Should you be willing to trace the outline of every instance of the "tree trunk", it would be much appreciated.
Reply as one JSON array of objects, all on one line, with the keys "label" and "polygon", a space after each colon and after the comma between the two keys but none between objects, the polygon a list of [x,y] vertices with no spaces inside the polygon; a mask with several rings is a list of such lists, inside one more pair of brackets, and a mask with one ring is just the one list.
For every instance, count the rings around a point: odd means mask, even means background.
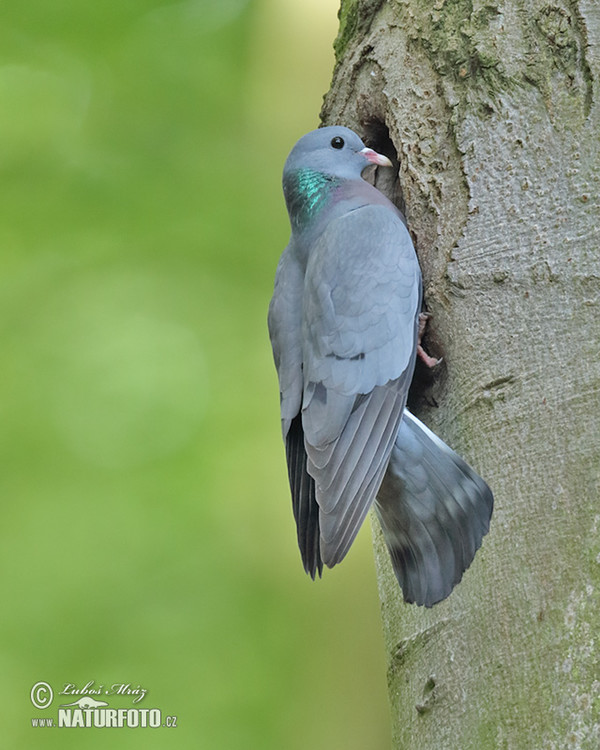
[{"label": "tree trunk", "polygon": [[417,414],[487,480],[495,493],[495,509],[490,531],[466,576],[447,600],[429,610],[404,604],[378,528],[374,535],[384,625],[395,748],[426,750],[600,748],[600,263],[600,88],[600,6],[593,0],[343,0],[334,79],[321,114],[326,124],[342,123],[356,129],[371,146],[397,160],[396,179],[378,185],[404,209],[423,269],[426,304],[433,315],[426,343],[430,354],[444,357],[427,403]]}]

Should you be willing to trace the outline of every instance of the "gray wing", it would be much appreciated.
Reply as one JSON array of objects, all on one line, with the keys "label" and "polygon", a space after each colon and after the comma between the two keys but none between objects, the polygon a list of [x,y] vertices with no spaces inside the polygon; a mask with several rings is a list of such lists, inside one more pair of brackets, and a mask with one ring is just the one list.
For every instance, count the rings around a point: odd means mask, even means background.
[{"label": "gray wing", "polygon": [[316,574],[321,574],[323,564],[320,553],[319,509],[316,502],[314,479],[307,473],[307,462],[301,416],[301,406],[303,386],[302,345],[302,315],[304,284],[304,268],[298,260],[296,249],[292,241],[282,255],[276,273],[274,291],[269,308],[268,325],[275,363],[279,380],[282,430],[285,446],[293,510],[297,528],[298,542],[305,570],[314,578]]},{"label": "gray wing", "polygon": [[274,359],[279,381],[282,428],[284,439],[288,433],[292,421],[300,411],[303,387],[302,370],[302,315],[304,284],[304,269],[298,261],[291,242],[281,256],[276,272],[273,296],[270,303],[268,315],[268,325]]},{"label": "gray wing", "polygon": [[341,561],[348,550],[381,484],[401,419],[414,366],[421,291],[420,271],[410,236],[398,214],[381,205],[364,205],[329,223],[311,250],[305,277],[302,329],[303,353],[303,376],[302,425],[308,473],[315,481],[315,499],[319,509],[320,552],[323,562],[330,567]]},{"label": "gray wing", "polygon": [[375,508],[380,521],[395,573],[407,602],[431,606],[447,597],[471,563],[488,529],[493,507],[493,496],[487,484],[449,447],[409,412],[405,411],[396,439],[387,471],[377,497]]}]

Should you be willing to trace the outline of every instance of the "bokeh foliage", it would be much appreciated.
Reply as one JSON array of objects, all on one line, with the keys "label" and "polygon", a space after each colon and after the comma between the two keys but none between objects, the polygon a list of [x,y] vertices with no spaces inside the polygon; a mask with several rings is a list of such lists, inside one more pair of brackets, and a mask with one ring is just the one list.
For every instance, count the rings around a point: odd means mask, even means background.
[{"label": "bokeh foliage", "polygon": [[[170,747],[223,749],[376,748],[389,746],[383,651],[368,529],[344,565],[316,585],[304,577],[296,548],[278,422],[277,386],[264,322],[275,266],[289,233],[279,185],[281,165],[292,142],[314,125],[331,69],[333,25],[320,28],[323,14],[310,2],[286,7],[235,0],[85,2],[27,0],[0,8],[1,350],[2,472],[0,679],[4,748]],[[180,717],[175,730],[33,729],[29,690],[40,679],[53,685],[126,682],[149,689],[143,704]],[[302,39],[292,13],[315,13]],[[302,78],[302,96],[292,90]]]}]

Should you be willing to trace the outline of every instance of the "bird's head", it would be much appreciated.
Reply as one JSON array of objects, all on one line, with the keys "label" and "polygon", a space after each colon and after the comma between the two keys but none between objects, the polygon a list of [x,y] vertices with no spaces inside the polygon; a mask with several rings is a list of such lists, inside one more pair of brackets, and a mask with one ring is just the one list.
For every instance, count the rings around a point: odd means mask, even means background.
[{"label": "bird's head", "polygon": [[391,160],[367,147],[355,132],[344,126],[329,126],[309,132],[296,143],[289,155],[284,167],[284,183],[287,175],[301,169],[309,169],[338,179],[356,179],[360,177],[365,168],[371,165],[392,166]]},{"label": "bird's head", "polygon": [[388,158],[366,147],[358,135],[348,128],[341,126],[330,126],[309,132],[296,143],[286,161],[283,173],[283,189],[293,229],[300,229],[311,226],[338,187],[347,180],[359,180],[364,169],[371,165],[393,166]]}]

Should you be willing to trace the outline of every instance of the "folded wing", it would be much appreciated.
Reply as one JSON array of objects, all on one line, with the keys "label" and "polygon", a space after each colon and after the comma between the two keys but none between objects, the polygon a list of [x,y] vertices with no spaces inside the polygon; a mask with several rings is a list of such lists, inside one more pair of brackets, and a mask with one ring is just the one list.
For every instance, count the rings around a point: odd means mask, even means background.
[{"label": "folded wing", "polygon": [[375,497],[384,475],[401,418],[414,366],[421,291],[420,272],[410,237],[399,215],[382,205],[364,205],[329,223],[315,244],[308,259],[304,289],[302,328],[303,356],[303,391],[301,415],[307,473],[315,482],[314,498],[319,510],[320,554],[323,562],[330,567],[342,561]]}]

